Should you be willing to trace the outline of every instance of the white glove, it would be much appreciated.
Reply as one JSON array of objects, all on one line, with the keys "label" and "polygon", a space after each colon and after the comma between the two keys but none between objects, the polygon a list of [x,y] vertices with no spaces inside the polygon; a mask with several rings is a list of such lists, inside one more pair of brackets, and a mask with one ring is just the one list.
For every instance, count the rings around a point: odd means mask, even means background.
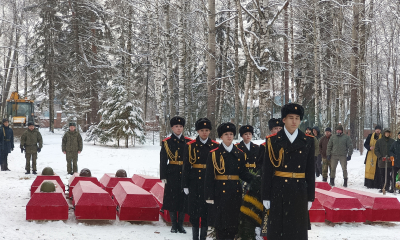
[{"label": "white glove", "polygon": [[268,200],[263,200],[263,204],[266,209],[270,209],[270,201]]},{"label": "white glove", "polygon": [[189,189],[187,188],[185,188],[183,189],[185,194],[188,195],[189,193]]},{"label": "white glove", "polygon": [[309,200],[308,205],[308,209],[309,211],[312,206],[313,202],[310,202]]},{"label": "white glove", "polygon": [[206,203],[210,204],[214,204],[214,200],[206,200]]},{"label": "white glove", "polygon": [[161,179],[161,180],[165,185],[167,183],[167,179]]}]

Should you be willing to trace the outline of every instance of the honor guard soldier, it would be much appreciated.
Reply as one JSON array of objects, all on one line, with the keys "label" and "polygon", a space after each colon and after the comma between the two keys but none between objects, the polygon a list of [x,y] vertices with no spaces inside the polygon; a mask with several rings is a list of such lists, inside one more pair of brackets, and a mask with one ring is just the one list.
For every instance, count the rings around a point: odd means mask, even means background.
[{"label": "honor guard soldier", "polygon": [[307,231],[310,225],[308,211],[310,209],[315,197],[315,185],[314,140],[313,136],[304,134],[298,128],[304,115],[304,110],[302,106],[294,103],[290,103],[283,106],[281,110],[282,118],[285,128],[267,139],[267,152],[265,156],[262,171],[262,197],[265,208],[270,210],[269,216],[267,222],[267,238],[274,240],[303,240],[308,239],[308,235]]},{"label": "honor guard soldier", "polygon": [[215,228],[217,239],[234,239],[238,232],[240,209],[242,201],[242,187],[240,183],[240,179],[249,183],[256,177],[249,172],[245,164],[245,157],[243,152],[234,146],[232,142],[236,132],[236,128],[234,124],[228,122],[220,125],[217,130],[218,134],[222,141],[218,148],[214,149],[209,153],[206,165],[205,194],[206,203],[212,204],[209,214],[212,214],[211,222],[207,223]]},{"label": "honor guard soldier", "polygon": [[185,119],[181,117],[177,116],[170,119],[170,124],[172,132],[171,136],[164,139],[162,143],[160,155],[160,178],[165,184],[163,206],[163,210],[168,210],[171,218],[172,224],[171,232],[174,233],[180,232],[181,233],[187,233],[183,227],[183,223],[185,216],[185,194],[182,188],[182,178],[184,151],[186,144],[193,140],[183,136],[183,131],[185,124]]},{"label": "honor guard soldier", "polygon": [[20,144],[21,152],[22,154],[24,150],[25,151],[26,163],[26,173],[24,174],[30,174],[30,161],[32,158],[32,173],[35,174],[37,173],[36,162],[37,157],[37,153],[40,152],[43,145],[42,135],[40,133],[35,127],[33,122],[28,122],[28,130],[26,130],[22,135]]},{"label": "honor guard soldier", "polygon": [[254,134],[254,129],[252,126],[248,125],[243,125],[239,130],[239,132],[240,136],[244,139],[239,143],[238,143],[234,145],[245,153],[246,161],[246,167],[250,170],[256,171],[256,164],[260,146],[251,142],[253,134]]},{"label": "honor guard soldier", "polygon": [[201,118],[196,121],[195,126],[198,136],[195,140],[188,142],[185,150],[183,168],[182,187],[188,196],[188,212],[192,226],[193,240],[199,240],[199,223],[201,218],[200,240],[205,240],[207,236],[208,224],[207,225],[208,207],[204,197],[204,189],[206,166],[207,158],[210,151],[218,147],[219,143],[209,138],[209,135],[212,129],[212,125],[210,120],[206,118]]},{"label": "honor guard soldier", "polygon": [[76,123],[72,122],[70,123],[69,124],[69,131],[67,131],[64,135],[62,139],[62,152],[66,155],[67,167],[67,173],[71,175],[78,172],[78,168],[77,164],[78,158],[78,154],[80,154],[83,148],[82,139],[80,133],[76,131]]},{"label": "honor guard soldier", "polygon": [[[268,138],[274,134],[275,134],[280,131],[283,127],[284,125],[281,119],[282,118],[275,119],[277,118],[273,118],[268,121],[268,126],[271,133],[272,134],[266,137],[267,138]],[[262,165],[264,157],[264,155],[266,152],[266,143],[267,143],[266,141],[260,145],[259,153],[257,163],[258,166],[257,167],[258,169],[262,169]]]}]

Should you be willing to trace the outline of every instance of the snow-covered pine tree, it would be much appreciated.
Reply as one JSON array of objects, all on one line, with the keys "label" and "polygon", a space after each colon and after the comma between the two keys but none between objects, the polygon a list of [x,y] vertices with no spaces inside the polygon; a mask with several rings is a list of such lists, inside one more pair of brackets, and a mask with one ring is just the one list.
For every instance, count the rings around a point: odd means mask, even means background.
[{"label": "snow-covered pine tree", "polygon": [[142,116],[143,111],[140,107],[140,102],[128,96],[132,96],[135,94],[131,92],[128,93],[121,77],[118,78],[118,79],[108,86],[107,90],[108,98],[103,102],[102,107],[99,112],[102,118],[97,127],[93,127],[90,133],[90,138],[97,138],[102,143],[111,142],[116,139],[119,147],[119,139],[125,139],[125,147],[128,147],[128,140],[133,137],[140,142],[144,142],[144,123]]}]

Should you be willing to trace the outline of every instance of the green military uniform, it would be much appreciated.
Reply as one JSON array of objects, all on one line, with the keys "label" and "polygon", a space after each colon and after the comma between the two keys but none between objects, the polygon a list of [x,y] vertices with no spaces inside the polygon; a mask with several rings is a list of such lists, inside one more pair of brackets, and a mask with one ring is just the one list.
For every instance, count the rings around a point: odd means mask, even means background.
[{"label": "green military uniform", "polygon": [[20,147],[21,149],[25,149],[26,167],[25,168],[27,172],[30,172],[30,160],[32,157],[32,168],[33,172],[37,171],[36,165],[37,155],[38,149],[41,149],[43,147],[43,143],[42,136],[36,128],[32,130],[29,129],[25,131],[21,137]]},{"label": "green military uniform", "polygon": [[[62,141],[62,151],[67,153],[66,154],[67,168],[67,172],[70,173],[77,172],[78,170],[77,164],[78,158],[78,152],[82,151],[83,146],[82,142],[82,138],[79,132],[75,131],[67,131],[64,135]],[[73,167],[72,165],[73,162]]]}]

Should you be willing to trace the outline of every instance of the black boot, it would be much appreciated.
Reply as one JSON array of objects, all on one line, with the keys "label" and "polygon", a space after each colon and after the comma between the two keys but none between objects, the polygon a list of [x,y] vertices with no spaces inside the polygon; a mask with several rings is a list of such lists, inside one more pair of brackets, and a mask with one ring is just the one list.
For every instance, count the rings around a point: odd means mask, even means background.
[{"label": "black boot", "polygon": [[26,174],[30,174],[30,171],[26,171],[25,175]]},{"label": "black boot", "polygon": [[192,232],[193,240],[199,240],[199,227],[192,227]]},{"label": "black boot", "polygon": [[200,240],[206,240],[208,234],[207,230],[208,232],[208,226],[202,226],[200,232]]},{"label": "black boot", "polygon": [[335,186],[334,182],[334,178],[330,178],[330,184],[329,182],[330,186]]},{"label": "black boot", "polygon": [[177,229],[179,233],[185,233],[186,235],[186,232],[184,228],[183,229],[183,224],[185,216],[185,213],[183,212],[179,212],[178,220]]},{"label": "black boot", "polygon": [[347,180],[349,179],[345,178],[344,181],[343,187],[347,187]]},{"label": "black boot", "polygon": [[169,212],[171,220],[172,225],[171,232],[172,233],[177,233],[177,213],[175,212]]},{"label": "black boot", "polygon": [[327,182],[327,178],[325,177],[323,177],[323,182]]},{"label": "black boot", "polygon": [[35,171],[32,172],[33,174],[37,174],[37,172]]}]

